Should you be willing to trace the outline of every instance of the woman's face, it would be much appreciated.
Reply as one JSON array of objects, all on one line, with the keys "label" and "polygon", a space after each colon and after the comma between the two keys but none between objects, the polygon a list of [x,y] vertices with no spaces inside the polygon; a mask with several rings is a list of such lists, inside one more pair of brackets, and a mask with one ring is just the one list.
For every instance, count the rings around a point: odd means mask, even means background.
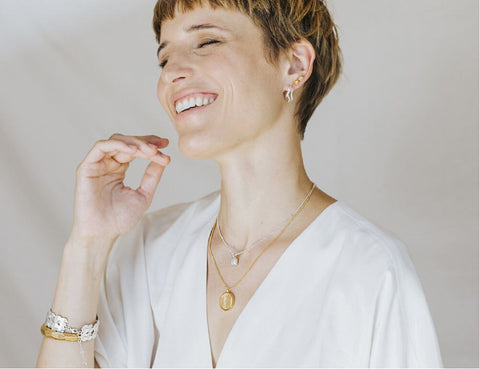
[{"label": "woman's face", "polygon": [[160,64],[163,66],[158,84],[158,98],[170,117],[179,135],[179,148],[185,156],[196,159],[217,158],[235,151],[239,153],[246,152],[256,143],[261,144],[278,120],[285,102],[283,95],[285,83],[279,69],[266,61],[261,30],[253,24],[249,17],[238,12],[224,9],[213,10],[207,5],[186,13],[177,13],[174,19],[162,23],[159,57]]}]

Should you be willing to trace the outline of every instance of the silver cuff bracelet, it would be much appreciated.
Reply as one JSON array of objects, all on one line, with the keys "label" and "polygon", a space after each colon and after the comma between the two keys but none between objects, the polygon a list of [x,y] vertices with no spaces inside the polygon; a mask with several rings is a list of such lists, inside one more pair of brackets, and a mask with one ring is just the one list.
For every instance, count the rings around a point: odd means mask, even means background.
[{"label": "silver cuff bracelet", "polygon": [[67,318],[61,316],[54,313],[50,310],[47,314],[45,324],[48,328],[60,333],[69,333],[76,334],[79,341],[87,341],[96,338],[98,330],[99,324],[98,315],[94,323],[85,325],[80,328],[76,328],[70,327],[69,323]]}]

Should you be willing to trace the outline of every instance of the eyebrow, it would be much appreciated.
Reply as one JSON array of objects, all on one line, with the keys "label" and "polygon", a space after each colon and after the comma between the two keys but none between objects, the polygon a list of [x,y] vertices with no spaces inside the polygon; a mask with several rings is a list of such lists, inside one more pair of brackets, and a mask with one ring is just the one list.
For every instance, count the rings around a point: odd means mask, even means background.
[{"label": "eyebrow", "polygon": [[[196,24],[184,29],[185,32],[190,33],[196,31],[207,29],[215,29],[226,32],[230,32],[231,31],[227,29],[214,24],[206,23],[204,24]],[[157,50],[157,55],[159,54],[161,50],[165,48],[168,44],[168,42],[162,42],[159,46]]]}]

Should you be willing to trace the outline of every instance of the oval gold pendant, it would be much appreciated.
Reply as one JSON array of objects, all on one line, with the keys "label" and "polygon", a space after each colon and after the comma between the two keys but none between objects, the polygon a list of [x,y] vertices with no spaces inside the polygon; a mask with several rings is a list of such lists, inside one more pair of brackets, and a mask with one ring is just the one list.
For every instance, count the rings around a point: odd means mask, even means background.
[{"label": "oval gold pendant", "polygon": [[235,303],[235,297],[233,293],[229,291],[225,291],[220,297],[219,303],[222,310],[227,311],[233,308],[233,307]]}]

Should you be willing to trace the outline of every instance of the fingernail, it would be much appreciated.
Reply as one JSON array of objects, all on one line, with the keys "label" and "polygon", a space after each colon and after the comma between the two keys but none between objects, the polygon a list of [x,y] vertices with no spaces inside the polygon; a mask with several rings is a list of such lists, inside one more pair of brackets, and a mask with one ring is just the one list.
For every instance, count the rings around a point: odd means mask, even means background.
[{"label": "fingernail", "polygon": [[159,164],[166,165],[170,164],[169,163],[169,160],[163,157],[160,157],[156,159],[159,161]]}]

